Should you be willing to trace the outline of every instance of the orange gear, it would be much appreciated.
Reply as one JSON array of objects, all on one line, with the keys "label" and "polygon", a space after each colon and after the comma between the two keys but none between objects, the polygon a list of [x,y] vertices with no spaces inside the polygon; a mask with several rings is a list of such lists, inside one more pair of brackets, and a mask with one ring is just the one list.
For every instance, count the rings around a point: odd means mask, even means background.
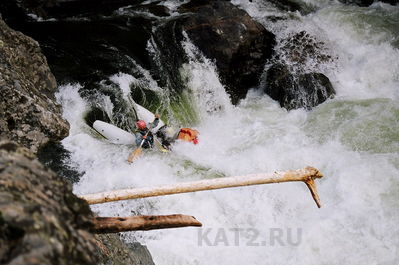
[{"label": "orange gear", "polygon": [[199,132],[196,130],[188,128],[181,128],[178,135],[177,139],[183,140],[184,141],[191,142],[195,144],[198,144],[198,138]]}]

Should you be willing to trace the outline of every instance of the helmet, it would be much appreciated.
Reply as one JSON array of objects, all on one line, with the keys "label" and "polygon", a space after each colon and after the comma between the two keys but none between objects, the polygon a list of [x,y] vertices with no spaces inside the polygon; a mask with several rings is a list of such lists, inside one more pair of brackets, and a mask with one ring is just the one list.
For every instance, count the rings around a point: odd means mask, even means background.
[{"label": "helmet", "polygon": [[138,120],[136,123],[137,128],[142,130],[146,128],[146,124],[144,120]]}]

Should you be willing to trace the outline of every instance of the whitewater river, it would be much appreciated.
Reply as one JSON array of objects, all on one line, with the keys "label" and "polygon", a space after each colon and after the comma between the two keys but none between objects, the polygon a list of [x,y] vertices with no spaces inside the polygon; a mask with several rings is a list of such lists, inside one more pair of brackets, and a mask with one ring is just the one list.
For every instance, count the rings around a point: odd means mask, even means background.
[{"label": "whitewater river", "polygon": [[[74,188],[77,195],[131,187],[141,187],[195,180],[302,168],[310,165],[317,168],[326,176],[317,182],[323,208],[317,209],[304,183],[277,184],[201,192],[96,205],[91,208],[102,216],[128,216],[136,214],[186,214],[194,216],[203,223],[203,228],[186,228],[130,233],[122,235],[127,242],[138,241],[148,246],[156,264],[399,264],[399,8],[379,3],[367,8],[344,6],[335,2],[306,0],[307,4],[318,10],[308,15],[292,13],[290,19],[276,23],[271,29],[280,39],[292,32],[305,30],[323,41],[330,53],[338,59],[328,65],[318,66],[320,71],[329,77],[336,91],[336,96],[310,111],[296,110],[288,112],[277,103],[255,89],[237,106],[231,105],[213,65],[205,58],[194,55],[199,53],[188,39],[182,43],[191,61],[181,69],[190,87],[191,109],[199,117],[197,123],[180,125],[193,127],[200,132],[199,144],[195,146],[184,142],[176,143],[169,154],[154,151],[147,152],[131,166],[125,160],[134,147],[111,144],[97,136],[84,121],[84,114],[90,105],[78,95],[79,83],[62,86],[57,96],[64,109],[64,115],[71,125],[70,136],[62,142],[71,153],[70,164],[84,174]],[[279,12],[259,1],[233,1],[263,24],[265,16]],[[128,101],[129,85],[140,80],[123,73],[108,78],[119,84]],[[147,82],[156,93],[163,93],[154,80],[142,69]],[[102,98],[103,108],[112,112],[112,101]]]}]

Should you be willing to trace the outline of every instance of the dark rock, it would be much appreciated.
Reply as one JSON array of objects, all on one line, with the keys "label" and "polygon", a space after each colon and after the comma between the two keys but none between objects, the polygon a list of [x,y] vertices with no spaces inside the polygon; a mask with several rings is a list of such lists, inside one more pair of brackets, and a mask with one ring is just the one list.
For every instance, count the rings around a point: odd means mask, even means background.
[{"label": "dark rock", "polygon": [[154,2],[147,4],[142,4],[134,7],[138,10],[148,12],[154,15],[162,17],[169,16],[170,14],[170,9],[165,6],[161,4],[160,5],[161,1],[157,1],[159,2]]},{"label": "dark rock", "polygon": [[275,36],[261,25],[255,21],[244,11],[231,4],[229,1],[192,1],[180,8],[179,12],[191,12],[193,13],[182,21],[182,28],[197,47],[203,52],[205,56],[215,61],[221,79],[231,97],[233,103],[237,103],[239,99],[244,98],[249,88],[257,86],[266,60],[271,57],[275,43]]},{"label": "dark rock", "polygon": [[0,256],[0,264],[98,264],[100,259],[90,253],[96,253],[96,242],[94,237],[89,231],[92,225],[91,220],[92,215],[87,203],[73,195],[71,186],[53,173],[45,169],[27,149],[19,147],[11,142],[0,142],[0,243],[1,247]]},{"label": "dark rock", "polygon": [[174,94],[179,94],[186,88],[185,83],[179,73],[180,68],[184,62],[188,62],[181,44],[183,40],[182,29],[182,18],[168,21],[156,27],[156,29],[151,40],[151,44],[154,49],[154,53],[151,59],[151,74],[158,83],[160,87],[166,88]]},{"label": "dark rock", "polygon": [[320,104],[335,94],[335,91],[329,80],[324,74],[318,73],[311,73],[299,74],[298,76],[294,76],[289,70],[287,66],[279,64],[275,64],[267,72],[266,82],[264,88],[264,92],[270,96],[273,99],[279,102],[281,107],[283,107],[289,110],[300,108],[310,109]]},{"label": "dark rock", "polygon": [[387,3],[393,5],[397,5],[399,2],[399,0],[379,0],[382,2]]},{"label": "dark rock", "polygon": [[8,23],[8,19],[26,19],[30,13],[44,19],[53,18],[62,18],[74,16],[100,14],[106,15],[119,8],[124,6],[138,4],[143,1],[133,0],[3,0],[0,4],[0,11],[5,16],[4,18]]},{"label": "dark rock", "polygon": [[[359,6],[363,6],[365,7],[369,6],[375,2],[374,0],[338,0],[341,2],[345,4],[354,4]],[[389,3],[387,4],[395,5],[399,3],[399,0],[380,0],[380,2]]]},{"label": "dark rock", "polygon": [[34,152],[36,152],[40,146],[51,140],[56,141],[60,140],[68,135],[69,127],[68,123],[61,117],[61,107],[55,102],[54,93],[57,88],[56,81],[50,70],[37,42],[30,38],[9,28],[1,19],[0,22],[0,88],[1,92],[0,117],[0,137],[12,139],[22,144]]},{"label": "dark rock", "polygon": [[57,79],[58,83],[75,82],[90,86],[101,81],[106,77],[121,72],[134,74],[132,69],[136,69],[135,61],[141,65],[149,67],[149,61],[147,56],[146,47],[148,39],[150,38],[151,22],[143,18],[126,18],[121,16],[108,18],[97,17],[90,20],[66,21],[55,21],[28,23],[16,25],[18,29],[41,43],[43,51],[47,58],[52,71]]},{"label": "dark rock", "polygon": [[59,176],[67,180],[72,183],[78,182],[80,178],[85,172],[79,172],[68,163],[70,160],[70,152],[64,148],[60,142],[49,142],[40,148],[37,153],[37,156],[40,162],[48,168],[52,170]]},{"label": "dark rock", "polygon": [[110,117],[119,127],[127,129],[134,128],[135,114],[127,104],[118,85],[106,79],[121,72],[131,75],[138,79],[144,78],[142,72],[137,70],[139,66],[149,69],[150,65],[146,48],[151,29],[151,21],[140,17],[135,18],[120,16],[108,18],[97,17],[89,21],[59,21],[33,22],[20,25],[20,30],[39,41],[47,58],[52,71],[60,84],[71,83],[78,83],[83,86],[79,91],[80,95],[95,106],[102,95],[109,96],[114,106],[113,113],[115,117]]},{"label": "dark rock", "polygon": [[[150,255],[144,256],[141,249],[137,254],[122,243],[117,235],[95,236],[90,233],[92,214],[86,202],[75,196],[69,183],[63,178],[44,168],[29,150],[9,141],[0,141],[0,264],[115,264],[119,265],[130,264],[153,264]],[[57,142],[50,144],[49,140],[60,140],[68,134],[68,125],[60,116],[60,107],[54,103],[55,80],[49,69],[37,43],[31,39],[9,28],[0,19],[0,88],[1,94],[0,119],[0,138],[12,138],[35,151],[40,147],[41,159],[55,159],[53,166],[60,166],[61,162],[68,154]],[[107,241],[106,237],[113,238]]]},{"label": "dark rock", "polygon": [[111,264],[118,265],[135,264],[150,265],[154,264],[150,254],[145,246],[135,243],[133,248],[122,243],[118,235],[93,235],[90,231],[92,227],[92,219],[93,215],[87,203],[74,195],[70,184],[63,179],[45,168],[35,158],[34,154],[10,141],[0,141],[0,264],[30,265],[41,264]]},{"label": "dark rock", "polygon": [[373,0],[338,0],[341,2],[347,4],[353,4],[361,6],[369,6],[375,1]]},{"label": "dark rock", "polygon": [[301,5],[297,2],[289,0],[269,0],[267,1],[272,3],[279,8],[286,11],[292,11],[290,12],[299,11],[301,10]]},{"label": "dark rock", "polygon": [[325,47],[325,45],[322,41],[318,41],[316,38],[305,31],[301,31],[290,35],[287,38],[280,41],[277,49],[278,53],[276,56],[278,61],[290,66],[290,70],[294,72],[300,73],[313,71],[315,69],[324,64],[332,65],[335,59],[329,52]]},{"label": "dark rock", "polygon": [[110,118],[109,118],[107,113],[102,109],[98,107],[93,107],[86,113],[84,117],[86,124],[87,124],[91,127],[93,127],[94,122],[97,120],[100,120],[109,123],[111,122]]},{"label": "dark rock", "polygon": [[333,67],[335,59],[325,47],[324,43],[304,31],[289,35],[286,39],[280,40],[276,48],[276,55],[270,62],[271,66],[266,73],[266,78],[261,85],[264,92],[274,99],[278,101],[280,105],[288,110],[299,108],[309,109],[320,104],[335,94],[335,90],[327,77],[318,70],[324,67]]},{"label": "dark rock", "polygon": [[100,234],[95,236],[101,240],[99,247],[104,250],[102,254],[104,262],[104,264],[124,265],[128,264],[147,265],[154,265],[151,255],[146,246],[144,246],[137,242],[131,243],[126,244],[122,243],[118,235],[114,234]]}]

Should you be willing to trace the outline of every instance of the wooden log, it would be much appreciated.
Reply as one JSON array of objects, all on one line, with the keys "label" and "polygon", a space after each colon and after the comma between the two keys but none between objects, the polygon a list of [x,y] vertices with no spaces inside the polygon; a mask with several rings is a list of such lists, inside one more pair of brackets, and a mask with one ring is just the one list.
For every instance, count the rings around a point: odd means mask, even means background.
[{"label": "wooden log", "polygon": [[79,196],[90,204],[96,204],[115,201],[158,196],[209,190],[235,187],[244,186],[277,183],[299,181],[304,182],[310,190],[311,194],[317,205],[320,209],[321,205],[314,180],[314,179],[323,177],[323,175],[316,169],[312,167],[307,167],[303,169],[277,172],[270,174],[256,174],[241,176],[230,177],[211,179],[182,183],[171,184],[155,187],[148,187],[132,189],[127,189],[104,192]]},{"label": "wooden log", "polygon": [[97,217],[93,219],[94,227],[92,232],[97,233],[114,233],[130,231],[143,230],[163,229],[170,228],[175,228],[191,226],[195,226],[198,227],[203,225],[192,216],[177,214],[173,215],[153,216],[143,216],[121,217]]}]

